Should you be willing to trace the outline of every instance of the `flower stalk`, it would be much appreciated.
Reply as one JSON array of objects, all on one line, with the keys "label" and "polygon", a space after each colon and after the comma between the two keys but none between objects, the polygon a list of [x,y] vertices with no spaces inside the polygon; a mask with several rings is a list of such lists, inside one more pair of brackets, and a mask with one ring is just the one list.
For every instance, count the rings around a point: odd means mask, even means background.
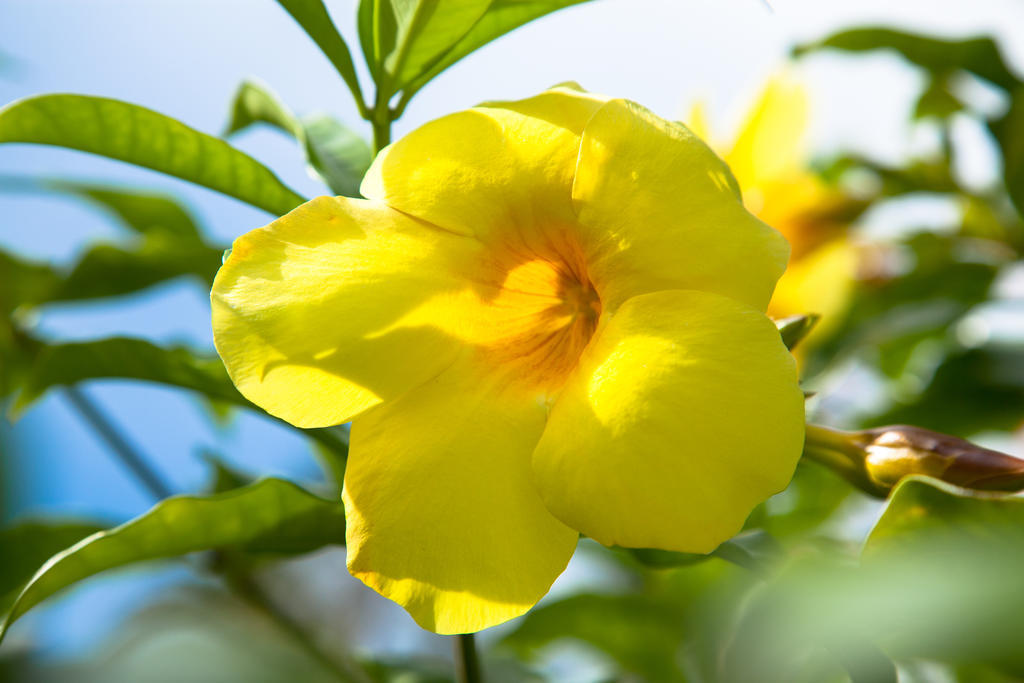
[{"label": "flower stalk", "polygon": [[475,644],[475,636],[471,633],[455,635],[454,640],[457,679],[458,683],[484,683],[478,655]]},{"label": "flower stalk", "polygon": [[852,432],[841,431],[826,427],[807,424],[804,457],[829,467],[869,495],[883,498],[903,478],[914,475],[928,476],[968,489],[1011,492],[1024,490],[1024,460],[990,449],[984,448],[960,438],[909,425],[894,425]]}]

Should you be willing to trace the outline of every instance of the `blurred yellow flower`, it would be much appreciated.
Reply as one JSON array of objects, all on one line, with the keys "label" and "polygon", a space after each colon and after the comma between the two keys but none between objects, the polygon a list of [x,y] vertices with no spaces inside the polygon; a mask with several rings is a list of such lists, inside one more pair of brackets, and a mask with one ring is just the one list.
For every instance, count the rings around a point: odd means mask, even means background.
[{"label": "blurred yellow flower", "polygon": [[421,626],[442,633],[473,632],[520,615],[538,601],[566,566],[581,532],[605,544],[707,553],[739,530],[753,506],[786,486],[802,449],[804,408],[793,362],[763,311],[787,259],[785,239],[743,209],[731,173],[708,147],[681,125],[664,121],[635,104],[560,87],[522,101],[487,104],[428,123],[380,153],[362,185],[367,200],[321,197],[237,240],[212,289],[216,346],[240,392],[267,411],[301,427],[317,427],[353,421],[351,451],[344,483],[349,570],[368,585],[405,607]]},{"label": "blurred yellow flower", "polygon": [[[805,313],[819,313],[823,320],[811,335],[811,342],[834,322],[850,297],[857,261],[856,249],[846,238],[850,201],[843,193],[827,184],[810,169],[806,151],[806,134],[808,122],[808,97],[800,85],[780,77],[770,81],[745,119],[732,145],[714,145],[731,169],[741,188],[745,206],[763,221],[780,231],[789,241],[792,251],[786,272],[780,279],[768,308],[768,314],[776,318]],[[704,113],[698,106],[691,115],[690,126],[700,136],[710,141],[711,137]]]}]

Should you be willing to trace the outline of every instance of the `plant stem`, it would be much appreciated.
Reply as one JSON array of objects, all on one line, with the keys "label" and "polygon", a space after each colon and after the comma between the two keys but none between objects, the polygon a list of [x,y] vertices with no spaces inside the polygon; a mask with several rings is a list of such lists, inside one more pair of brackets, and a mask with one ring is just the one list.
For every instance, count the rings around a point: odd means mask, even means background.
[{"label": "plant stem", "polygon": [[375,109],[372,121],[374,154],[378,153],[386,146],[390,144],[391,134],[391,119],[387,109],[385,108],[385,113],[383,117],[377,114]]},{"label": "plant stem", "polygon": [[131,445],[93,401],[76,386],[65,386],[62,391],[68,401],[109,447],[120,463],[133,473],[141,484],[156,498],[161,500],[174,494],[172,489],[148,463],[145,457]]},{"label": "plant stem", "polygon": [[229,556],[222,553],[220,559],[224,564],[223,575],[227,584],[237,596],[269,618],[281,633],[287,637],[336,679],[344,683],[370,683],[368,676],[358,668],[357,664],[343,660],[339,662],[318,646],[297,621],[277,608],[270,597],[249,572],[233,565]]},{"label": "plant stem", "polygon": [[883,498],[887,496],[887,490],[876,483],[869,477],[864,466],[864,455],[862,445],[856,441],[856,434],[818,425],[807,424],[803,457],[817,462],[833,470],[856,487],[870,495]]},{"label": "plant stem", "polygon": [[479,659],[475,645],[475,639],[473,633],[455,635],[454,640],[456,667],[456,680],[460,683],[483,683],[483,679]]}]

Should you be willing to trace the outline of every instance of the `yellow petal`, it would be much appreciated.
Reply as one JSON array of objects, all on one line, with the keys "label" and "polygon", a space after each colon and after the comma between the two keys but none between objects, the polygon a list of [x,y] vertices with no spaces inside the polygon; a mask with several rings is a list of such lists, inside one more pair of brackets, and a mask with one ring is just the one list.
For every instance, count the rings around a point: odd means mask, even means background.
[{"label": "yellow petal", "polygon": [[383,201],[396,209],[454,231],[484,239],[517,232],[530,232],[575,220],[569,196],[582,129],[604,99],[563,85],[522,101],[489,103],[473,109],[447,116],[422,126],[379,153],[361,186],[362,195]]},{"label": "yellow petal", "polygon": [[801,452],[803,436],[803,396],[798,386],[795,365],[773,324],[758,311],[725,297],[698,291],[664,291],[629,299],[598,331],[554,406],[533,458],[534,475],[546,505],[561,521],[606,545],[652,547],[685,552],[708,552],[739,531],[752,508],[787,485]]},{"label": "yellow petal", "polygon": [[545,409],[540,402],[525,399],[521,393],[508,391],[504,379],[481,372],[479,362],[467,359],[398,400],[372,410],[354,422],[343,496],[347,515],[348,566],[352,574],[388,598],[403,606],[422,627],[440,633],[474,632],[512,619],[534,606],[565,567],[574,549],[578,535],[549,514],[530,480],[530,454],[544,425]]},{"label": "yellow petal", "polygon": [[583,134],[573,193],[581,227],[581,240],[589,273],[606,310],[613,310],[631,296],[668,289],[695,289],[728,295],[763,310],[786,263],[789,248],[779,233],[754,218],[742,206],[735,183],[722,161],[683,125],[662,120],[634,103],[618,100],[607,103],[590,119]]},{"label": "yellow petal", "polygon": [[445,292],[465,287],[458,273],[478,257],[479,243],[437,229],[375,202],[323,197],[310,201],[267,226],[239,237],[215,281],[211,297],[215,343],[231,377],[243,395],[272,414],[304,428],[339,424],[386,399],[395,397],[434,376],[453,362],[462,343],[432,325],[400,323],[410,310]]},{"label": "yellow petal", "polygon": [[800,86],[783,78],[778,78],[771,81],[761,95],[741,129],[732,149],[725,158],[746,195],[751,189],[793,173],[806,173],[806,164],[804,143],[808,117],[808,104],[806,91]]}]

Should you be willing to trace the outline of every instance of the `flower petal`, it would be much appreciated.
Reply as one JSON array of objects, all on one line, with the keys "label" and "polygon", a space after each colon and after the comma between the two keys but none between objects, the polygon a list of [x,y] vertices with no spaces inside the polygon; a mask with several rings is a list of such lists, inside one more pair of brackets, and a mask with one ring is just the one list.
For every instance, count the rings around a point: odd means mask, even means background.
[{"label": "flower petal", "polygon": [[402,322],[412,308],[463,286],[458,273],[477,258],[479,243],[437,229],[375,202],[324,197],[308,202],[268,226],[240,236],[217,276],[211,294],[215,343],[233,381],[243,395],[272,414],[304,428],[338,424],[433,377],[453,362],[463,344],[435,326]]},{"label": "flower petal", "polygon": [[586,123],[605,100],[568,86],[560,86],[523,101],[490,103],[427,123],[379,153],[360,187],[364,196],[382,201],[399,210],[457,232],[486,239],[493,234],[504,235],[518,230],[530,232],[549,224],[571,222],[575,219],[569,195],[579,146],[579,137]]},{"label": "flower petal", "polygon": [[752,508],[787,485],[801,452],[803,436],[803,401],[794,365],[773,324],[763,314],[731,299],[700,291],[666,291],[630,298],[598,331],[554,406],[533,458],[534,475],[546,505],[561,521],[606,545],[659,548],[685,552],[708,552],[740,530]]},{"label": "flower petal", "polygon": [[351,573],[386,597],[402,605],[422,627],[440,633],[475,632],[523,614],[542,597],[564,569],[575,548],[578,534],[554,518],[545,508],[530,480],[530,454],[544,426],[545,409],[541,403],[509,390],[504,381],[481,372],[477,363],[463,359],[443,374],[397,400],[369,412],[355,421],[343,495],[347,518],[348,565]]},{"label": "flower petal", "polygon": [[746,195],[748,188],[756,188],[789,176],[807,174],[805,135],[808,121],[808,94],[799,84],[778,76],[767,85],[740,130],[732,148],[724,157]]},{"label": "flower petal", "polygon": [[572,193],[581,226],[583,247],[590,274],[605,308],[613,310],[631,296],[668,289],[695,289],[727,295],[764,310],[788,258],[788,247],[781,235],[749,214],[741,204],[735,182],[724,163],[682,124],[665,121],[632,102],[616,100],[607,103],[589,120],[584,131]]}]

